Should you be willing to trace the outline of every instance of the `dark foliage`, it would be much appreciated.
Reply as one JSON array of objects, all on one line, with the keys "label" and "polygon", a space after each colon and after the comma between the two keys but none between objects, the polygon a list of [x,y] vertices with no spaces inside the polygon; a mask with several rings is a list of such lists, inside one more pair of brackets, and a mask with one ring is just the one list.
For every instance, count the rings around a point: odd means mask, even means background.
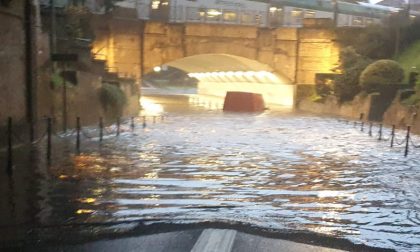
[{"label": "dark foliage", "polygon": [[347,47],[340,52],[340,64],[337,71],[342,73],[336,77],[334,89],[334,93],[337,97],[340,102],[350,101],[361,91],[361,87],[359,83],[359,77],[362,71],[373,61],[357,53],[355,49],[351,47]]},{"label": "dark foliage", "polygon": [[126,96],[122,90],[117,86],[112,84],[104,83],[101,89],[99,90],[99,94],[100,100],[105,110],[109,112],[113,115],[111,116],[117,117],[121,116],[124,107],[127,102],[127,100]]},{"label": "dark foliage", "polygon": [[350,46],[354,48],[357,53],[366,57],[373,59],[384,59],[393,57],[395,44],[395,32],[392,31],[392,28],[377,25],[373,25],[365,28],[339,28],[337,31],[339,41],[345,46]]},{"label": "dark foliage", "polygon": [[369,93],[374,92],[380,92],[384,85],[396,85],[400,84],[404,78],[404,71],[398,62],[391,60],[379,60],[374,62],[368,66],[364,69],[360,76],[360,84],[363,90]]}]

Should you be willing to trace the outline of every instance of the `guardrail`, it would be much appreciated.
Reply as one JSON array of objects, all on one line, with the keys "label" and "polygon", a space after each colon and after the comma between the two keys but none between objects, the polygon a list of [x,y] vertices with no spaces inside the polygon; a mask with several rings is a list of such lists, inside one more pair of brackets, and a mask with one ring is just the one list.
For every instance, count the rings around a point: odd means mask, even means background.
[{"label": "guardrail", "polygon": [[[367,121],[363,120],[365,114],[361,113],[360,116],[359,121],[353,121],[354,128],[357,128],[360,124],[360,131],[365,133],[366,125],[368,125],[368,129],[367,132],[370,137],[376,137],[378,141],[390,141],[390,148],[393,148],[397,146],[404,146],[404,157],[408,157],[410,151],[410,147],[416,148],[420,148],[420,145],[415,144],[411,136],[411,131],[412,127],[407,125],[406,129],[405,134],[402,138],[398,138],[401,136],[397,136],[396,129],[396,125],[392,125],[389,137],[388,138],[384,137],[383,126],[382,122],[376,124],[378,130],[376,136],[374,135],[373,131],[375,126],[375,122]],[[349,121],[346,122],[349,123]]]},{"label": "guardrail", "polygon": [[[80,117],[76,117],[76,128],[68,132],[53,132],[53,122],[52,118],[45,118],[46,129],[39,138],[31,142],[26,141],[13,131],[13,121],[10,116],[7,121],[7,147],[4,149],[0,149],[0,151],[7,151],[6,157],[7,161],[6,168],[6,172],[10,177],[13,173],[14,161],[14,148],[26,145],[38,145],[42,140],[46,139],[46,155],[45,157],[48,165],[51,165],[52,150],[53,146],[52,141],[53,136],[54,137],[67,139],[76,136],[75,149],[76,156],[80,154],[82,139],[83,138],[95,141],[102,143],[104,139],[104,136],[113,136],[117,137],[124,132],[134,132],[136,125],[136,117],[132,117],[123,121],[118,117],[115,123],[105,127],[102,116],[99,118],[98,129],[99,131],[94,136],[84,128],[82,126]],[[161,116],[141,116],[139,120],[143,129],[147,127],[148,122],[151,121],[154,125],[160,118],[160,122],[164,122],[165,118],[162,114]],[[18,141],[20,144],[16,144]]]}]

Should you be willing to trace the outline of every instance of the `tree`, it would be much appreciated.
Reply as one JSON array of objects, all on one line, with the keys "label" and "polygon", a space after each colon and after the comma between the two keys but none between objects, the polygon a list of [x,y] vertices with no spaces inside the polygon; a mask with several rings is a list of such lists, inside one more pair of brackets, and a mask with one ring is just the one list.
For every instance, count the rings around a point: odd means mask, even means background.
[{"label": "tree", "polygon": [[420,40],[420,17],[416,17],[411,24],[403,28],[401,34],[402,32],[402,37],[401,46],[404,48],[406,48],[418,40]]},{"label": "tree", "polygon": [[387,27],[379,25],[372,25],[365,28],[341,28],[337,29],[338,38],[344,46],[350,46],[354,48],[357,53],[369,58],[374,59],[384,59],[393,57],[394,49],[394,40],[395,42],[394,33],[389,26]]},{"label": "tree", "polygon": [[359,77],[362,72],[372,61],[372,60],[357,53],[353,47],[345,47],[340,53],[340,62],[339,66],[335,71],[341,74],[335,79],[334,93],[337,98],[339,102],[349,101],[353,99],[361,90],[359,83]]}]

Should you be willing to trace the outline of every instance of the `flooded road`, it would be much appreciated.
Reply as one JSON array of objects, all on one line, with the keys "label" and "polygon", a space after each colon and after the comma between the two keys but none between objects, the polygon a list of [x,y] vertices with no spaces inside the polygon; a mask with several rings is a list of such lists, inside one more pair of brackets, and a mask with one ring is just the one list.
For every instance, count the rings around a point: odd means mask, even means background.
[{"label": "flooded road", "polygon": [[[151,222],[184,223],[196,223],[209,221],[246,223],[258,227],[282,230],[309,231],[346,239],[371,246],[395,249],[399,251],[420,251],[420,173],[419,150],[412,149],[409,157],[404,159],[402,146],[390,150],[388,141],[379,141],[347,123],[333,118],[296,114],[286,111],[270,110],[262,114],[227,114],[217,109],[217,101],[205,102],[208,106],[200,106],[185,98],[175,102],[172,98],[149,99],[153,113],[166,113],[165,121],[149,122],[146,129],[140,128],[141,118],[136,123],[136,131],[123,133],[118,137],[107,137],[100,147],[97,140],[83,140],[81,156],[74,155],[74,139],[55,139],[53,166],[47,168],[42,158],[34,158],[33,170],[25,175],[16,175],[12,184],[2,178],[2,194],[6,194],[8,200],[2,206],[1,226],[3,231],[19,225],[55,226],[73,224],[147,220]],[[17,165],[15,174],[29,168]],[[34,156],[43,155],[45,151],[41,147]],[[414,142],[420,143],[420,138],[413,137]],[[89,130],[89,134],[94,135],[96,130]],[[399,138],[403,139],[403,133],[399,131]],[[385,129],[385,134],[389,134],[389,129]],[[27,199],[25,204],[18,202]]]}]

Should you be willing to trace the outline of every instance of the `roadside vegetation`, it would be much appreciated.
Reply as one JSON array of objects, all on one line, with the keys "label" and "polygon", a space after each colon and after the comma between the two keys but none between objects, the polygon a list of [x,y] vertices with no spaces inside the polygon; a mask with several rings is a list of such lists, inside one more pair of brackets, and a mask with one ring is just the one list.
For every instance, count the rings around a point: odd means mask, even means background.
[{"label": "roadside vegetation", "polygon": [[113,84],[107,83],[103,83],[103,84],[99,91],[99,96],[101,103],[104,108],[105,111],[109,114],[111,118],[117,118],[121,116],[125,105],[127,102],[127,98],[126,96],[119,86]]},{"label": "roadside vegetation", "polygon": [[313,101],[323,102],[326,97],[331,95],[336,97],[337,101],[341,103],[353,100],[356,95],[361,94],[388,92],[391,90],[396,93],[399,89],[407,89],[411,83],[416,87],[416,93],[402,102],[407,105],[420,104],[420,80],[415,81],[410,75],[411,72],[420,72],[420,19],[409,22],[399,17],[401,19],[390,20],[388,26],[373,25],[366,28],[337,28],[338,40],[342,42],[343,48],[340,54],[340,61],[338,66],[333,70],[335,74],[327,81],[318,82],[315,89],[315,94],[311,97]]},{"label": "roadside vegetation", "polygon": [[[402,53],[396,57],[396,60],[400,63],[403,68],[405,73],[408,73],[412,71],[420,71],[420,40],[416,41],[409,46]],[[405,76],[405,81],[409,82],[408,81],[408,75]]]}]

